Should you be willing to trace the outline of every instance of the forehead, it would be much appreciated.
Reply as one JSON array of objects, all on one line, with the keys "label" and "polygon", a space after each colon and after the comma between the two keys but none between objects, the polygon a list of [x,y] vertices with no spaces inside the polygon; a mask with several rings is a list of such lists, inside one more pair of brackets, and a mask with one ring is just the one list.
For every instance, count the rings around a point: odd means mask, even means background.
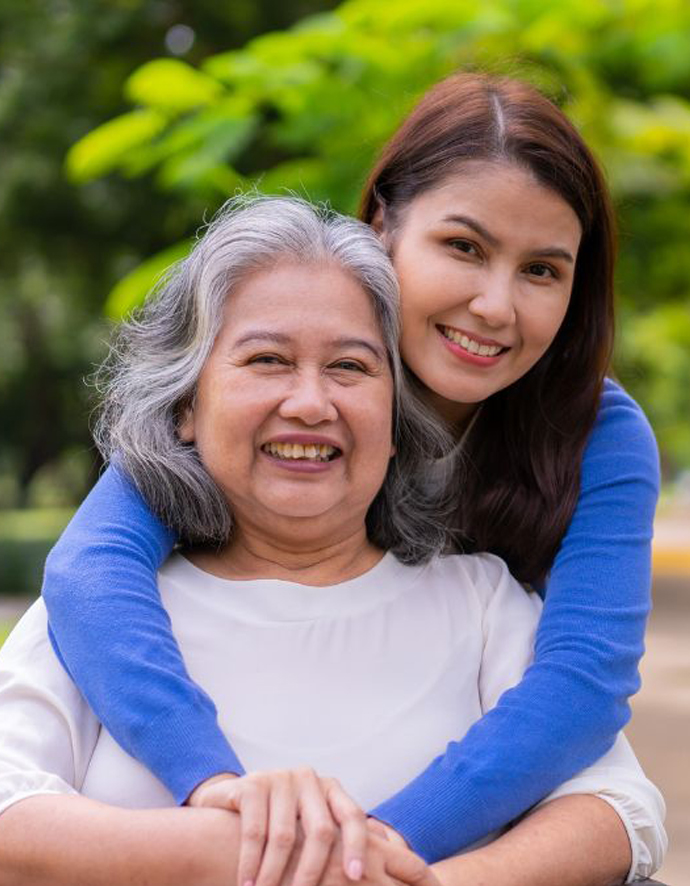
[{"label": "forehead", "polygon": [[351,274],[335,263],[313,263],[281,262],[273,267],[253,273],[243,280],[227,298],[224,310],[224,331],[233,331],[239,334],[246,327],[262,326],[302,339],[320,340],[332,335],[335,329],[339,334],[364,332],[381,342],[382,336],[371,296]]},{"label": "forehead", "polygon": [[464,162],[435,186],[423,192],[413,199],[405,211],[403,225],[426,227],[430,224],[439,224],[458,215],[469,215],[500,236],[527,241],[534,240],[543,245],[554,240],[567,240],[570,246],[578,245],[581,235],[581,226],[575,211],[557,192],[541,183],[530,170],[517,164],[501,161],[477,161]]}]

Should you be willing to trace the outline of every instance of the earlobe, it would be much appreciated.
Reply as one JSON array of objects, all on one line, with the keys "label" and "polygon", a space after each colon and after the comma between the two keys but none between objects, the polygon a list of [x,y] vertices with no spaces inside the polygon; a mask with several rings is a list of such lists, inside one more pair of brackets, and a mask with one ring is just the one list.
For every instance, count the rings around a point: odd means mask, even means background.
[{"label": "earlobe", "polygon": [[370,225],[372,229],[379,238],[387,252],[392,256],[392,233],[390,229],[386,224],[385,219],[385,208],[379,204],[372,218]]},{"label": "earlobe", "polygon": [[371,227],[378,236],[382,238],[384,229],[383,220],[384,216],[383,207],[379,204],[374,214],[370,223]]},{"label": "earlobe", "polygon": [[195,441],[194,414],[193,407],[189,404],[182,412],[177,427],[177,433],[180,440],[186,443],[192,443]]}]

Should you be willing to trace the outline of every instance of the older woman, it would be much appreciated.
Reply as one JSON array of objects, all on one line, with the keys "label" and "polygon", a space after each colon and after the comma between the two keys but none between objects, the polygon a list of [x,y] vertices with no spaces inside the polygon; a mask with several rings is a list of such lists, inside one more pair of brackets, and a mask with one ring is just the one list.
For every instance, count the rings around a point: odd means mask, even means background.
[{"label": "older woman", "polygon": [[[405,388],[397,352],[397,288],[391,267],[375,236],[359,223],[321,214],[296,201],[264,200],[221,216],[138,321],[127,326],[115,352],[99,437],[107,453],[115,451],[158,514],[179,530],[187,548],[173,556],[159,573],[159,589],[192,677],[216,700],[221,723],[250,770],[288,769],[328,796],[346,821],[361,822],[361,812],[334,782],[319,781],[309,768],[338,779],[359,806],[371,806],[403,785],[516,682],[528,664],[540,603],[511,578],[503,562],[487,555],[440,557],[446,542],[437,492],[449,485],[425,480],[428,457],[445,454],[445,435]],[[43,604],[37,603],[10,637],[0,655],[0,866],[3,884],[235,883],[240,831],[237,814],[221,809],[166,809],[175,799],[158,780],[118,746],[93,715],[51,649]],[[488,846],[428,868],[405,849],[374,834],[369,838],[363,879],[373,883],[461,883],[476,875],[499,883],[608,883],[651,873],[663,856],[663,804],[621,737],[608,755],[548,797],[545,806]],[[338,882],[338,852],[328,861],[327,882]],[[304,862],[307,846],[291,855],[292,872]]]}]

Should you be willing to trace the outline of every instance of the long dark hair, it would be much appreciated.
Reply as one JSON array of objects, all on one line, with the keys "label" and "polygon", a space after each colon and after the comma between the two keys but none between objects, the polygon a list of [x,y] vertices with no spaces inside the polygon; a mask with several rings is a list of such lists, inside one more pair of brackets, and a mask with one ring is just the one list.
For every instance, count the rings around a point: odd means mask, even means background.
[{"label": "long dark hair", "polygon": [[456,74],[433,87],[413,110],[384,149],[367,182],[361,202],[360,217],[369,224],[382,207],[386,225],[417,195],[438,185],[468,159],[509,161],[530,170],[542,184],[559,194],[576,213],[583,228],[570,303],[561,328],[544,356],[521,379],[486,399],[465,441],[465,465],[458,497],[457,526],[463,536],[465,549],[489,550],[502,556],[520,581],[541,581],[549,570],[574,511],[579,494],[582,454],[597,414],[604,378],[610,362],[614,335],[613,274],[616,247],[615,226],[609,195],[601,170],[573,124],[552,102],[530,85],[514,79],[474,74]]}]

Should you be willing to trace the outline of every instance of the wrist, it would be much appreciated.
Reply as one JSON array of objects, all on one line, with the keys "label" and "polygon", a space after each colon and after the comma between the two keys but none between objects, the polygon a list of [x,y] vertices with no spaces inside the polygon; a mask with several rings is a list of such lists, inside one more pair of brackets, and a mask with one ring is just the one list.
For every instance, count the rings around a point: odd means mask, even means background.
[{"label": "wrist", "polygon": [[183,805],[188,806],[192,806],[196,805],[205,789],[212,785],[225,780],[240,778],[239,773],[223,772],[206,779],[198,784],[186,799]]}]

